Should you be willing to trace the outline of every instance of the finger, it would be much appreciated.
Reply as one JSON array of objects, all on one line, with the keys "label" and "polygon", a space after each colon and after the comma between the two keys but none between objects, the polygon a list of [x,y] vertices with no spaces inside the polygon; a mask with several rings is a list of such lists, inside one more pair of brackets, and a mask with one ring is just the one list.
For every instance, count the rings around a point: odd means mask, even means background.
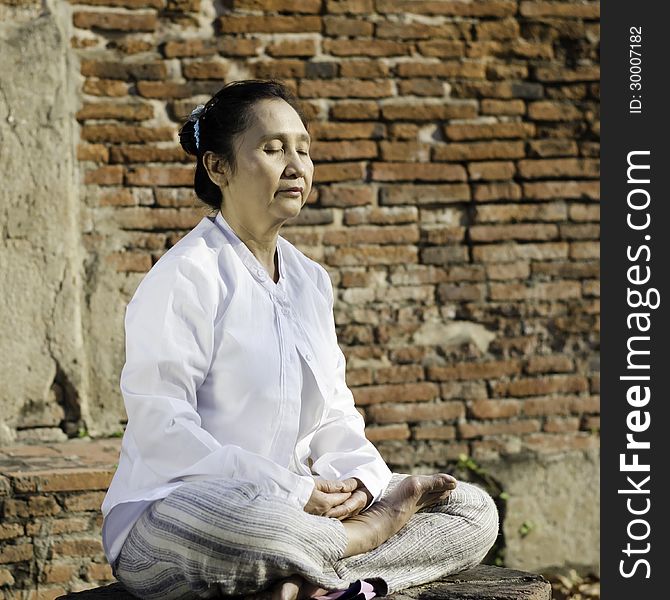
[{"label": "finger", "polygon": [[351,497],[351,493],[348,492],[344,493],[336,492],[338,493],[330,493],[325,495],[324,501],[329,510],[335,507],[343,504]]},{"label": "finger", "polygon": [[343,482],[335,480],[316,480],[315,484],[318,490],[328,493],[349,492],[353,491],[355,487],[352,489],[348,489],[352,486],[346,485]]},{"label": "finger", "polygon": [[340,481],[343,487],[342,491],[354,492],[359,486],[359,481],[354,478],[350,478]]},{"label": "finger", "polygon": [[356,492],[343,504],[334,507],[325,513],[325,516],[341,519],[357,514],[365,506],[367,499],[364,493]]}]

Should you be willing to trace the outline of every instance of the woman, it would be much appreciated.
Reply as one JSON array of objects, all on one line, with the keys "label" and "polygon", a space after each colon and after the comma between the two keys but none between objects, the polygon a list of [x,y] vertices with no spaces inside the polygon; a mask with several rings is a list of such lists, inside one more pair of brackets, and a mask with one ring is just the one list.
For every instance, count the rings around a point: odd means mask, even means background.
[{"label": "woman", "polygon": [[104,549],[116,576],[139,598],[196,598],[267,593],[276,598],[336,597],[352,585],[345,597],[382,595],[478,564],[496,539],[498,520],[494,503],[484,491],[447,475],[419,476],[392,474],[373,445],[365,437],[364,424],[345,381],[345,359],[337,343],[333,318],[333,289],[326,271],[278,234],[285,221],[298,215],[310,192],[314,168],[309,155],[310,138],[297,99],[277,81],[249,80],[228,84],[203,107],[196,109],[179,134],[183,148],[196,156],[195,191],[217,214],[204,219],[157,262],[138,287],[126,313],[126,360],[120,381],[128,418],[118,467],[103,504]]}]

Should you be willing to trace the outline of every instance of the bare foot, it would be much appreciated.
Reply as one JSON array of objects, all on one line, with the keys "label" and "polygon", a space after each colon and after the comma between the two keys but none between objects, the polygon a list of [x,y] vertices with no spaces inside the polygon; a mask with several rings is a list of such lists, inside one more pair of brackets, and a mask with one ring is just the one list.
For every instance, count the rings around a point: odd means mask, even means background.
[{"label": "bare foot", "polygon": [[342,521],[349,540],[345,549],[344,558],[376,548],[400,530],[417,511],[447,499],[452,490],[456,487],[456,480],[451,476],[444,473],[434,475],[407,476],[398,486],[385,497],[360,514]]},{"label": "bare foot", "polygon": [[313,584],[308,582],[298,575],[294,575],[277,582],[272,589],[271,593],[268,597],[272,600],[300,600],[312,598],[317,598],[328,593],[328,591]]}]

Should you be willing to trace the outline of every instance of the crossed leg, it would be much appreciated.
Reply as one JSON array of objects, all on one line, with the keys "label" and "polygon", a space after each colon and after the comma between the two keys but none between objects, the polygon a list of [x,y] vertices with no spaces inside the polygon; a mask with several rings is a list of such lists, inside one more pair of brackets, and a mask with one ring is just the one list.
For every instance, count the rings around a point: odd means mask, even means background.
[{"label": "crossed leg", "polygon": [[[346,556],[350,544],[346,526],[340,521],[310,515],[277,498],[261,495],[253,484],[218,479],[209,481],[189,482],[150,507],[131,530],[117,563],[117,576],[131,592],[143,598],[210,598],[222,595],[249,595],[276,587],[282,579],[295,589],[280,589],[278,597],[306,596],[299,589],[302,581],[312,590],[341,590],[357,579],[376,579],[381,585],[380,593],[390,593],[462,570],[480,562],[495,540],[498,527],[498,516],[492,499],[476,486],[460,481],[447,500],[420,510],[411,516],[404,527],[379,546],[364,553]],[[392,499],[395,489],[408,475],[395,474],[383,497]]]}]

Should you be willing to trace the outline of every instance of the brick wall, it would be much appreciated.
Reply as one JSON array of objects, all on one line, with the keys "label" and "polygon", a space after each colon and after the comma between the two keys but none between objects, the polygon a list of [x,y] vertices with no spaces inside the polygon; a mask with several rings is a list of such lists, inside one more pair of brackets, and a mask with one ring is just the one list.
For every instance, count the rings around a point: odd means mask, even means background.
[{"label": "brick wall", "polygon": [[[215,6],[207,0],[72,0],[73,48],[81,63],[81,88],[79,164],[82,186],[83,233],[90,282],[117,276],[125,301],[150,265],[205,214],[191,192],[193,164],[178,146],[176,132],[185,114],[228,80],[270,76],[284,80],[301,98],[313,120],[315,187],[300,217],[282,230],[285,237],[327,267],[337,288],[336,317],[340,342],[348,359],[348,381],[368,424],[368,432],[394,468],[431,468],[465,453],[484,460],[524,452],[550,453],[598,447],[599,242],[598,3],[577,1],[281,0],[229,0]],[[115,373],[123,349],[117,342]]]}]

